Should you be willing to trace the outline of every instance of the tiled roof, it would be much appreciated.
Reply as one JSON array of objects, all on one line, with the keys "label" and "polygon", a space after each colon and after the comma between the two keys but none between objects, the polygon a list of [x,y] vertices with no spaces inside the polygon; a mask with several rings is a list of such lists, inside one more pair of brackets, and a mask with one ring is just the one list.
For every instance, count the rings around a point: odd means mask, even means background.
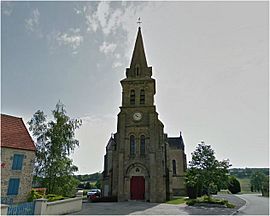
[{"label": "tiled roof", "polygon": [[184,143],[182,137],[182,136],[178,137],[170,137],[172,138],[168,137],[169,148],[170,147],[179,149],[183,149],[184,151]]},{"label": "tiled roof", "polygon": [[1,114],[1,147],[5,147],[10,148],[27,150],[34,151],[36,150],[34,143],[27,130],[27,129],[24,124],[22,118],[20,118],[3,114]]}]

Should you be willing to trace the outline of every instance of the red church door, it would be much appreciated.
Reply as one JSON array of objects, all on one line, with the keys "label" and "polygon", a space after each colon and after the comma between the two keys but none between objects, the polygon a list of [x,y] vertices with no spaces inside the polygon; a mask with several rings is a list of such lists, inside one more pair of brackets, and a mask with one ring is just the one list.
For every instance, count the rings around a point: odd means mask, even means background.
[{"label": "red church door", "polygon": [[131,178],[130,185],[130,190],[131,200],[144,200],[145,188],[145,180],[143,176],[134,176]]}]

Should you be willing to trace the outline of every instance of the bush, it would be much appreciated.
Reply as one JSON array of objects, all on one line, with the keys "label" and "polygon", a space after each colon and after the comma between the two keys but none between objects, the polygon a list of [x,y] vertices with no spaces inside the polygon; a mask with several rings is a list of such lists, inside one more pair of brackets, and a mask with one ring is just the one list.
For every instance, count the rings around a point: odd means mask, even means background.
[{"label": "bush", "polygon": [[65,198],[61,195],[51,194],[49,194],[44,197],[49,200],[47,201],[50,202],[51,202],[59,200],[63,200]]},{"label": "bush", "polygon": [[200,198],[194,199],[189,199],[186,203],[186,204],[191,206],[196,204],[198,203],[202,203],[215,204],[224,205],[229,208],[234,208],[235,206],[227,201],[228,200],[221,199],[211,198],[213,197],[207,196],[205,195]]},{"label": "bush", "polygon": [[233,194],[235,194],[241,192],[240,182],[233,176],[231,176],[229,177],[228,186],[228,190]]},{"label": "bush", "polygon": [[27,200],[28,202],[32,202],[33,200],[43,198],[44,195],[33,189],[32,189],[30,193],[29,192],[29,196]]}]

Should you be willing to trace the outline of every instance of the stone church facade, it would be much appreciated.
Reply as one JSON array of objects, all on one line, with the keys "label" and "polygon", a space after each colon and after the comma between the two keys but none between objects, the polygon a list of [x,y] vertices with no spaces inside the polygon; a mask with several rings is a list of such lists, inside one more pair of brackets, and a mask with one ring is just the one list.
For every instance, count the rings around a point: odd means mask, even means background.
[{"label": "stone church facade", "polygon": [[139,27],[131,61],[130,67],[126,69],[126,78],[121,80],[122,90],[122,105],[118,115],[117,132],[111,136],[106,147],[106,153],[104,157],[104,167],[102,183],[102,190],[103,196],[113,196],[118,198],[118,201],[137,200],[143,200],[151,202],[163,202],[170,199],[174,195],[183,195],[186,193],[184,181],[184,177],[186,169],[186,156],[184,150],[184,144],[181,132],[179,137],[169,137],[164,132],[164,124],[159,120],[154,103],[154,96],[156,92],[156,88],[155,81],[152,77],[152,67],[148,67],[144,49],[141,28]]}]

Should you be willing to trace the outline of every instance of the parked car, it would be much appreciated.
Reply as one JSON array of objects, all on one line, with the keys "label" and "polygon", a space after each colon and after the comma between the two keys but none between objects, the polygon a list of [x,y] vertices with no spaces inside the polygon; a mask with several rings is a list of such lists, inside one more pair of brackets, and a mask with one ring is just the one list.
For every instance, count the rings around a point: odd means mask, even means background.
[{"label": "parked car", "polygon": [[101,190],[99,189],[92,189],[88,192],[87,193],[87,197],[88,199],[93,200],[100,197],[101,195]]}]

